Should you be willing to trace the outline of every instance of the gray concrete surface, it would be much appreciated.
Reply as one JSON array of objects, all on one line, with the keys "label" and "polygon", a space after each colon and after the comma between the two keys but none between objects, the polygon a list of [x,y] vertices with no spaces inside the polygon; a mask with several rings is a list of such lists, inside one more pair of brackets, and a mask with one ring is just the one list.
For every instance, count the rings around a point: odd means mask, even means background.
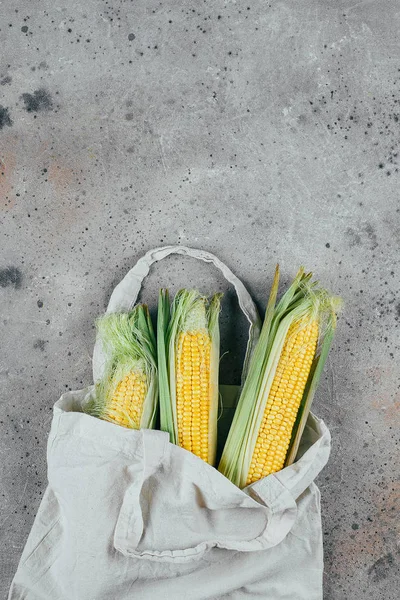
[{"label": "gray concrete surface", "polygon": [[[325,548],[325,596],[326,600],[397,599],[399,579],[399,319],[400,315],[399,272],[400,213],[398,161],[400,122],[400,13],[398,1],[315,0],[182,2],[101,0],[21,2],[1,2],[0,39],[0,181],[1,239],[0,290],[2,318],[0,448],[0,597],[5,597],[46,484],[46,444],[53,404],[64,390],[80,388],[91,382],[91,356],[94,339],[93,321],[104,309],[112,287],[145,250],[163,244],[180,243],[215,251],[245,282],[262,308],[277,260],[287,282],[302,263],[345,300],[345,312],[313,410],[327,421],[334,437],[331,461],[318,480],[322,494]],[[143,294],[152,303],[159,285],[198,285],[205,291],[226,287],[215,271],[187,260],[171,258],[153,271]],[[237,307],[231,291],[226,294],[223,333],[223,383],[237,383],[244,346],[244,320],[236,327]]]}]

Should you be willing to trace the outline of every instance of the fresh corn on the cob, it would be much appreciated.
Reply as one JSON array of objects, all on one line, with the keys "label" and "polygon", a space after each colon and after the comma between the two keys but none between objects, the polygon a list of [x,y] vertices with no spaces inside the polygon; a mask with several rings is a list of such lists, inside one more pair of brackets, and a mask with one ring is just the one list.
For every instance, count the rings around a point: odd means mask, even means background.
[{"label": "fresh corn on the cob", "polygon": [[138,305],[129,313],[112,313],[98,319],[96,326],[107,358],[105,378],[96,386],[94,398],[87,407],[87,411],[92,415],[128,428],[136,429],[153,427],[156,413],[158,390],[155,338],[149,313],[146,305]]},{"label": "fresh corn on the cob", "polygon": [[220,294],[214,295],[209,304],[196,290],[182,290],[177,293],[171,309],[167,290],[160,290],[158,311],[158,349],[160,412],[161,429],[169,432],[171,442],[176,444],[195,454],[210,464],[214,464],[216,451],[218,401],[219,337],[218,317],[220,308]]},{"label": "fresh corn on the cob", "polygon": [[238,486],[243,487],[281,469],[294,461],[316,387],[333,338],[340,301],[310,281],[312,274],[305,274],[301,268],[293,283],[275,308],[279,278],[278,266],[260,337],[249,364],[249,369],[220,462],[219,470]]}]

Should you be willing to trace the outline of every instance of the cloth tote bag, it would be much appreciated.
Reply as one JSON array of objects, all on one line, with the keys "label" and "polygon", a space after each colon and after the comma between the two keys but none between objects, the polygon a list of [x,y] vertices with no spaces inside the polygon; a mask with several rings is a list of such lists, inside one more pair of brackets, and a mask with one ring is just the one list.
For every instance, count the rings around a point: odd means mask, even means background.
[{"label": "cloth tote bag", "polygon": [[[330,449],[330,435],[325,423],[310,413],[295,463],[241,490],[215,469],[191,453],[169,442],[168,433],[154,430],[130,430],[82,413],[82,407],[93,389],[92,385],[86,389],[65,393],[55,404],[47,451],[48,484],[26,544],[8,596],[9,600],[215,600],[219,599],[322,600],[323,555],[319,492],[314,480],[328,460]],[[210,253],[183,247],[166,247],[153,250],[144,255],[113,291],[107,312],[128,311],[135,303],[143,280],[153,263],[173,253],[194,257],[215,264],[235,288],[241,308],[250,324],[248,350],[245,365],[258,336],[260,323],[256,308],[245,287],[223,263]],[[104,359],[100,342],[96,341],[93,358],[94,382],[103,375]]]}]

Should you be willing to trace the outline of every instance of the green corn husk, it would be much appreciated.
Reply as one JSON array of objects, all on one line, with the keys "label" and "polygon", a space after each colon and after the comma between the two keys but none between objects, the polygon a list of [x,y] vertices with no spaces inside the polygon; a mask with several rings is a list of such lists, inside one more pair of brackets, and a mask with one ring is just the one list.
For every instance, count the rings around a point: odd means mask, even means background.
[{"label": "green corn husk", "polygon": [[160,414],[160,429],[169,432],[171,443],[181,445],[191,451],[197,452],[179,441],[177,397],[177,368],[178,342],[180,334],[184,332],[193,335],[198,333],[209,336],[211,344],[210,349],[209,407],[208,420],[208,449],[207,456],[200,456],[212,465],[215,461],[217,438],[217,417],[219,400],[218,381],[219,359],[219,332],[218,317],[220,310],[220,301],[222,294],[215,294],[209,302],[195,290],[181,290],[177,293],[171,307],[168,291],[161,289],[159,296],[157,333],[159,378]]},{"label": "green corn husk", "polygon": [[286,456],[285,467],[294,462],[311,405],[332,341],[336,325],[336,316],[341,304],[341,300],[328,294],[326,290],[318,287],[318,283],[311,281],[312,274],[300,269],[292,284],[276,305],[279,280],[279,267],[277,266],[260,337],[249,363],[249,370],[243,386],[232,423],[219,465],[219,471],[241,488],[245,486],[254,450],[269,394],[288,330],[292,324],[304,320],[305,324],[318,321],[319,338],[316,351],[292,432],[291,440]]},{"label": "green corn husk", "polygon": [[[113,313],[104,315],[96,321],[97,332],[101,340],[106,358],[105,376],[95,387],[95,392],[84,411],[90,415],[134,429],[154,427],[157,409],[158,389],[156,346],[155,336],[148,309],[146,305],[138,304],[128,313]],[[134,373],[138,384],[133,389],[143,383],[144,395],[144,401],[136,405],[136,400],[128,395],[126,401],[118,407],[113,399],[120,388],[121,382]]]}]

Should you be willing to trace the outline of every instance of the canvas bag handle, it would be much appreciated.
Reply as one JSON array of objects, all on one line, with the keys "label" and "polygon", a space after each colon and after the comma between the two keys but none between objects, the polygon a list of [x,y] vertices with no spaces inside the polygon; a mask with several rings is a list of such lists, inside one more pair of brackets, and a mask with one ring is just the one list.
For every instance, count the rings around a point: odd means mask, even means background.
[{"label": "canvas bag handle", "polygon": [[[226,280],[234,286],[240,307],[249,323],[249,334],[242,374],[243,380],[247,372],[249,360],[259,336],[261,325],[261,321],[256,307],[249,293],[243,284],[224,263],[213,254],[209,252],[184,246],[167,246],[155,248],[149,251],[137,261],[134,267],[130,270],[116,287],[111,295],[106,313],[127,312],[135,305],[144,279],[148,274],[152,265],[172,254],[188,256],[213,264],[221,271]],[[106,359],[102,347],[101,341],[97,336],[94,348],[93,357],[93,374],[94,382],[101,380],[104,374]]]}]

